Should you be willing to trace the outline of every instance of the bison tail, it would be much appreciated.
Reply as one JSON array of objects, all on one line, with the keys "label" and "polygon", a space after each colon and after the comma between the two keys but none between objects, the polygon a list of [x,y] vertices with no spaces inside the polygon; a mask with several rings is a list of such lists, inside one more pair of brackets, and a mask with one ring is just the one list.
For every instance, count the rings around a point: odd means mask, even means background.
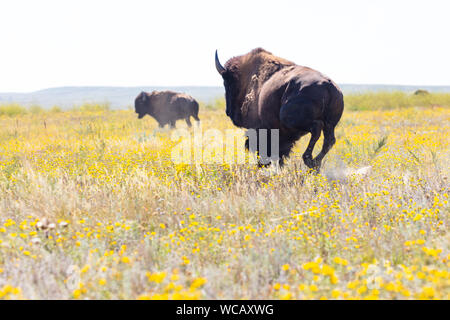
[{"label": "bison tail", "polygon": [[201,121],[200,120],[198,116],[199,110],[199,105],[197,101],[194,101],[192,113],[193,118],[197,121]]},{"label": "bison tail", "polygon": [[331,97],[328,104],[325,108],[325,121],[333,126],[336,126],[340,119],[343,113],[344,105],[343,95],[340,89],[339,89],[334,86],[330,86],[329,91]]}]

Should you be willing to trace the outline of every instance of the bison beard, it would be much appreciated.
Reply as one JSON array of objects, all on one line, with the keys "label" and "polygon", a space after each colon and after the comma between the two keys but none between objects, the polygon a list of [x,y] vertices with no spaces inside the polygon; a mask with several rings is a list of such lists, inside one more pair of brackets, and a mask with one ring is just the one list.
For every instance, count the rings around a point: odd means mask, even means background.
[{"label": "bison beard", "polygon": [[[216,52],[215,62],[217,70],[224,80],[226,104],[226,113],[236,126],[259,131],[263,129],[279,129],[279,153],[280,165],[284,164],[284,159],[288,157],[296,141],[302,136],[310,132],[311,138],[303,156],[304,163],[309,167],[318,171],[325,156],[335,143],[334,130],[342,115],[344,107],[343,96],[341,90],[332,80],[315,70],[298,65],[282,58],[277,57],[263,49],[257,48],[247,54],[230,59],[223,67],[220,63]],[[322,149],[314,159],[312,153],[315,145],[322,132],[324,133],[324,141]],[[266,154],[270,155],[271,145],[267,140],[268,149]],[[259,140],[255,151],[259,152]],[[250,145],[247,139],[246,148]]]}]

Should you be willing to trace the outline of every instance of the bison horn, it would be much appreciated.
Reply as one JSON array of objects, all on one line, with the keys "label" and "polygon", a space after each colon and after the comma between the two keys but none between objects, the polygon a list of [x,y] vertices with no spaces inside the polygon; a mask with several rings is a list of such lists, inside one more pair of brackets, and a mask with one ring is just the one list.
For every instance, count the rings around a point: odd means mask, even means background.
[{"label": "bison horn", "polygon": [[216,49],[215,56],[215,62],[216,68],[218,72],[218,73],[222,75],[226,70],[221,64],[219,60],[217,51]]}]

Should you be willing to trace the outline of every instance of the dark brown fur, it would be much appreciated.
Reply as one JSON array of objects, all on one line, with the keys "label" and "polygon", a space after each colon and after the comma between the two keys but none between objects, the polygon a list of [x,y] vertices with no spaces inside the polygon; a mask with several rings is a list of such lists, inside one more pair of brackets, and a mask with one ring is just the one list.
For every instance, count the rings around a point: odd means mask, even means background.
[{"label": "dark brown fur", "polygon": [[[318,169],[323,158],[335,143],[334,130],[342,115],[344,106],[342,93],[338,86],[330,79],[324,75],[310,68],[297,65],[290,61],[275,56],[262,48],[258,48],[247,54],[230,59],[222,70],[217,69],[224,79],[226,106],[226,112],[236,126],[251,129],[279,129],[280,140],[279,149],[280,164],[283,164],[283,159],[288,156],[295,142],[303,135],[311,132],[311,140],[303,156],[304,162],[308,167]],[[312,151],[323,130],[324,134],[324,144],[322,150],[316,158],[312,159]]]},{"label": "dark brown fur", "polygon": [[147,114],[156,119],[160,127],[162,127],[168,123],[173,129],[177,120],[184,119],[190,128],[191,124],[190,119],[191,115],[195,120],[200,121],[198,117],[199,106],[196,100],[187,94],[170,91],[154,91],[150,93],[142,92],[135,98],[135,111],[140,119]]}]

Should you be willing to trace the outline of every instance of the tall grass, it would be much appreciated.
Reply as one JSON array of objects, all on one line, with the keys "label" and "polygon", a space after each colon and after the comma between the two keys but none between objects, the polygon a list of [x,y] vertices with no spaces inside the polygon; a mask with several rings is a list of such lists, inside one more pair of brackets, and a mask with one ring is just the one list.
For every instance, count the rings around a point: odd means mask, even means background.
[{"label": "tall grass", "polygon": [[[17,103],[8,103],[4,104],[0,104],[0,116],[5,116],[12,117],[24,115],[29,114],[33,115],[44,114],[60,113],[65,111],[61,107],[56,105],[50,108],[46,109],[38,105],[32,105],[28,107],[23,106]],[[75,106],[68,111],[84,112],[88,113],[97,112],[102,112],[109,111],[110,107],[109,103],[85,103],[79,106]]]},{"label": "tall grass", "polygon": [[71,110],[77,111],[84,112],[102,112],[110,110],[110,104],[107,102],[103,102],[105,103],[85,103],[80,106],[73,106],[75,107]]},{"label": "tall grass", "polygon": [[[449,299],[450,208],[448,200],[449,108],[423,108],[418,113],[414,108],[368,111],[346,111],[336,131],[337,142],[324,161],[323,174],[310,174],[301,159],[310,137],[305,137],[298,142],[284,168],[268,168],[261,170],[250,164],[232,165],[203,162],[198,166],[174,163],[171,159],[174,142],[171,130],[160,130],[150,117],[138,120],[133,111],[109,111],[101,114],[72,112],[45,114],[45,122],[39,117],[26,115],[19,121],[11,117],[2,117],[0,129],[0,298],[53,299],[349,299]],[[222,110],[203,110],[200,116],[204,130],[212,129],[224,132],[235,127]],[[204,155],[212,150],[208,139],[199,146]],[[224,154],[233,155],[234,149],[225,149]],[[217,144],[213,151],[220,151],[223,145]],[[181,120],[176,127],[187,128]],[[241,135],[239,145],[245,144]]]},{"label": "tall grass", "polygon": [[200,109],[204,108],[208,110],[224,110],[226,109],[226,105],[225,100],[223,97],[217,97],[213,102],[205,104],[201,103],[200,104]]},{"label": "tall grass", "polygon": [[345,106],[346,110],[350,110],[354,111],[361,110],[384,110],[411,107],[421,107],[444,106],[450,106],[450,93],[438,93],[412,94],[399,91],[395,91],[393,92],[372,92],[356,94],[348,94],[344,96]]},{"label": "tall grass", "polygon": [[[417,107],[450,106],[450,93],[430,93],[424,92],[420,94],[416,94],[396,91],[384,92],[373,92],[349,94],[344,95],[345,109],[353,111],[364,110],[386,110],[410,107]],[[226,106],[225,99],[221,97],[217,97],[213,102],[205,104],[201,104],[201,109],[212,110],[225,110]]]}]

